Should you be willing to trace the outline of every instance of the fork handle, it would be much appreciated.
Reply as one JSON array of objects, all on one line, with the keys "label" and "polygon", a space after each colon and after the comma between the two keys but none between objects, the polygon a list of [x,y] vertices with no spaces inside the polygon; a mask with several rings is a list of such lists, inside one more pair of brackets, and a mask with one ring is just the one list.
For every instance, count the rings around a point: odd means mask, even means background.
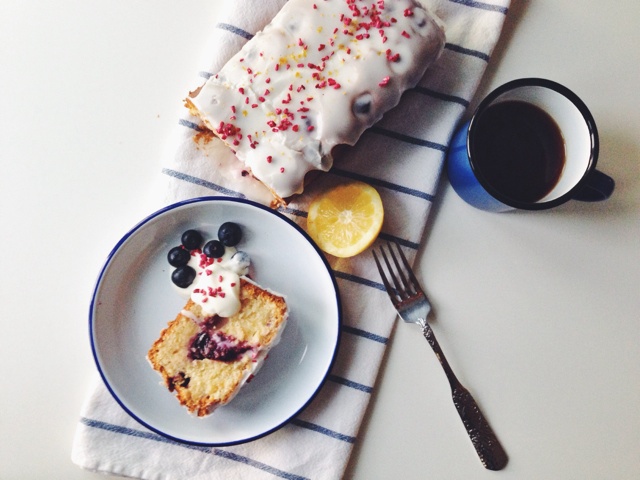
[{"label": "fork handle", "polygon": [[472,396],[469,392],[458,380],[450,366],[429,324],[425,321],[422,326],[423,334],[435,353],[444,370],[451,387],[453,402],[476,451],[484,467],[490,470],[500,470],[505,467],[508,461],[508,457],[497,437]]}]

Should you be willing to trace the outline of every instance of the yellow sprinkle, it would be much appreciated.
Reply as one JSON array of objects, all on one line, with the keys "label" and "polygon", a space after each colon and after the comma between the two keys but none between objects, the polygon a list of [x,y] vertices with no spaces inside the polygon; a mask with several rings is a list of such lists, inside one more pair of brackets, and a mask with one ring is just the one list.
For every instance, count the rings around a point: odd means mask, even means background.
[{"label": "yellow sprinkle", "polygon": [[242,115],[246,117],[248,115],[248,111],[246,110],[242,110]]}]

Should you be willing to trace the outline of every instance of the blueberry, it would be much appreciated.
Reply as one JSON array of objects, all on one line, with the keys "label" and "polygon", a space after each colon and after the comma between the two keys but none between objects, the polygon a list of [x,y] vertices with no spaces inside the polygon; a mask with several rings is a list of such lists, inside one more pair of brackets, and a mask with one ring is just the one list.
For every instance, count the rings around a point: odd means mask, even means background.
[{"label": "blueberry", "polygon": [[218,231],[218,237],[221,242],[226,246],[233,246],[237,245],[240,241],[242,236],[242,232],[240,227],[236,224],[232,222],[224,222],[220,227]]},{"label": "blueberry", "polygon": [[370,93],[366,93],[361,95],[353,102],[352,106],[352,110],[355,115],[365,115],[369,114],[371,109],[373,98]]},{"label": "blueberry", "polygon": [[225,251],[225,247],[220,241],[216,240],[211,240],[204,245],[203,252],[207,257],[214,258],[219,258],[223,256]]},{"label": "blueberry", "polygon": [[182,245],[189,250],[197,249],[201,247],[203,241],[203,237],[198,231],[194,230],[188,230],[183,233],[181,239]]},{"label": "blueberry", "polygon": [[196,271],[191,267],[187,265],[183,265],[175,269],[171,276],[173,283],[177,286],[181,288],[186,288],[192,284],[195,279],[196,275]]},{"label": "blueberry", "polygon": [[250,264],[250,258],[248,254],[242,251],[238,251],[231,257],[230,262],[230,269],[240,275],[246,275],[248,272]]},{"label": "blueberry", "polygon": [[176,267],[182,266],[187,264],[190,258],[190,255],[188,251],[180,246],[172,248],[167,254],[168,263],[173,266]]}]

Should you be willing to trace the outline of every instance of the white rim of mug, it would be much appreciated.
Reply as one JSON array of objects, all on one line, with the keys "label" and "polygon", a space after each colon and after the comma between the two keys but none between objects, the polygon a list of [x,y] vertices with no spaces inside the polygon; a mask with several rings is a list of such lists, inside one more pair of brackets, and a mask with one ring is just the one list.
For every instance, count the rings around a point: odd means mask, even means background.
[{"label": "white rim of mug", "polygon": [[[599,151],[599,137],[594,119],[586,105],[577,95],[565,86],[551,80],[533,77],[513,80],[502,85],[491,92],[480,102],[471,119],[467,132],[467,154],[471,169],[481,185],[489,194],[504,204],[515,208],[527,210],[542,210],[551,208],[564,203],[573,198],[576,192],[583,188],[587,180],[589,173],[595,169]],[[591,143],[590,148],[590,157],[586,168],[581,178],[570,190],[558,197],[547,201],[527,202],[516,200],[504,195],[487,182],[474,163],[471,148],[475,131],[474,127],[481,113],[499,97],[512,90],[528,86],[546,88],[561,94],[574,104],[583,118],[588,129]]]}]

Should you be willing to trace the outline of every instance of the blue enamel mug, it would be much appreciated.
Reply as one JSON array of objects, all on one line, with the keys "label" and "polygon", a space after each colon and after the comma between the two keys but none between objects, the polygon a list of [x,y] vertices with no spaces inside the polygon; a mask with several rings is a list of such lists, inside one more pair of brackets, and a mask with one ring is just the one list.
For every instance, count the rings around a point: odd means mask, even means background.
[{"label": "blue enamel mug", "polygon": [[572,91],[553,81],[536,78],[524,78],[509,82],[497,88],[481,101],[471,119],[459,127],[453,136],[447,155],[447,171],[451,185],[459,196],[472,206],[486,211],[501,212],[517,209],[532,210],[548,209],[562,204],[572,199],[582,201],[599,201],[610,198],[616,184],[612,178],[596,169],[599,147],[598,135],[595,122],[587,107]]}]

